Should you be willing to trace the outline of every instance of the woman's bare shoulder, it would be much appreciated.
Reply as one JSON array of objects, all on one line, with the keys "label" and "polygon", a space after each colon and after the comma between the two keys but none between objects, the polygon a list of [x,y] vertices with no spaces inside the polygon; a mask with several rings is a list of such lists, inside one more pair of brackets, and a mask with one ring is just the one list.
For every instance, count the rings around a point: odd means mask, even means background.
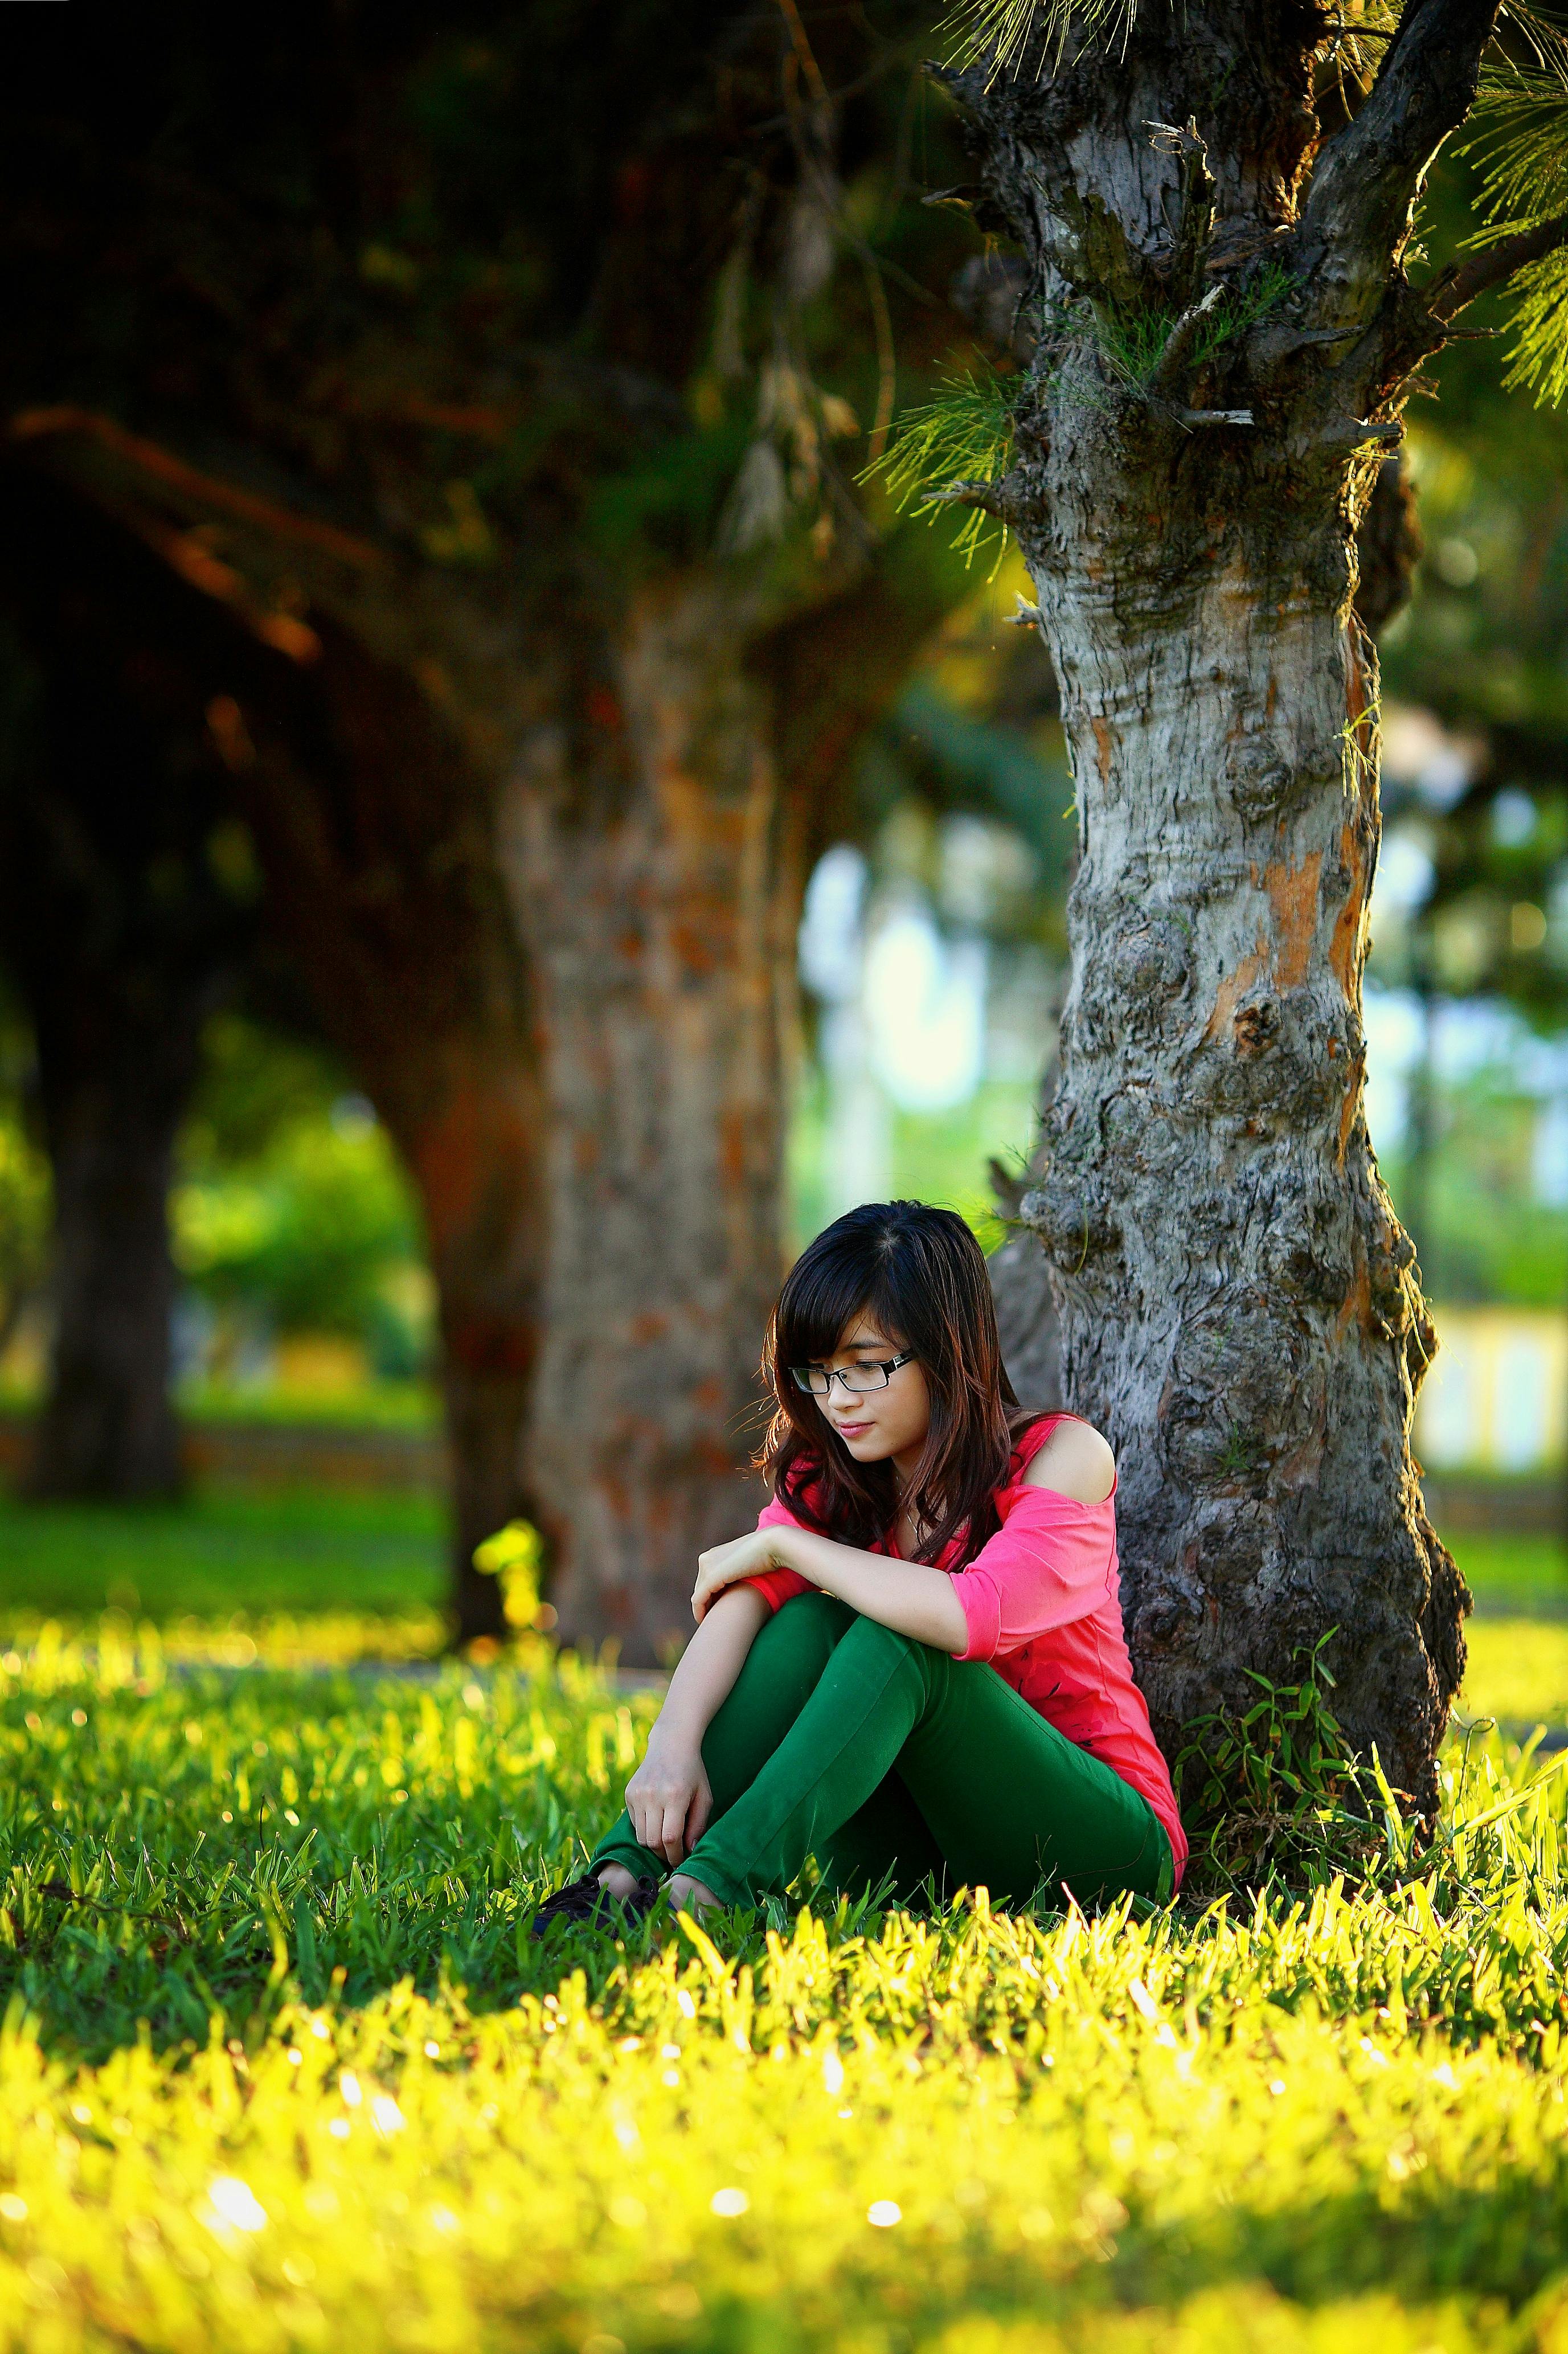
[{"label": "woman's bare shoulder", "polygon": [[1102,1502],[1112,1493],[1116,1479],[1116,1460],[1111,1447],[1102,1435],[1089,1424],[1066,1416],[1056,1424],[1023,1470],[1023,1484],[1049,1489],[1087,1505]]}]

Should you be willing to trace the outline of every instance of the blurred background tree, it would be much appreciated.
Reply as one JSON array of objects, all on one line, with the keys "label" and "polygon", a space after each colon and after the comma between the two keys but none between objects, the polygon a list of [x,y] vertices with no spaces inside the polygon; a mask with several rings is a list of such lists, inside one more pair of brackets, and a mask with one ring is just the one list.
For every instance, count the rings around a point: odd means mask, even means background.
[{"label": "blurred background tree", "polygon": [[178,1436],[168,1392],[175,1281],[165,1216],[175,1135],[198,1066],[205,1021],[234,983],[254,938],[256,884],[227,826],[216,760],[155,669],[134,678],[145,652],[132,634],[113,649],[97,644],[81,599],[49,604],[32,642],[0,642],[0,694],[11,722],[0,738],[0,938],[35,1046],[37,1121],[52,1168],[52,1380],[27,1476],[36,1494],[172,1494],[181,1481]]},{"label": "blurred background tree", "polygon": [[26,1314],[40,1299],[46,1278],[52,1204],[48,1161],[26,1119],[26,1085],[32,1064],[32,1038],[22,1013],[0,981],[0,1366],[4,1363]]},{"label": "blurred background tree", "polygon": [[269,18],[260,37],[190,15],[20,31],[5,108],[9,596],[35,656],[58,671],[81,656],[66,623],[90,578],[98,661],[117,660],[136,725],[162,695],[249,832],[270,906],[332,1040],[402,1155],[418,1190],[440,1301],[440,1369],[455,1472],[454,1593],[464,1634],[501,1628],[493,1586],[469,1573],[474,1540],[520,1511],[544,1530],[565,1627],[649,1658],[681,1626],[691,1553],[741,1521],[757,1330],[777,1279],[793,936],[805,863],[850,750],[958,589],[938,542],[873,525],[850,477],[883,443],[896,397],[955,336],[945,292],[964,248],[950,217],[918,201],[945,160],[915,73],[925,11],[833,15],[808,33],[796,10],[508,7],[474,3],[458,18],[303,5]]}]

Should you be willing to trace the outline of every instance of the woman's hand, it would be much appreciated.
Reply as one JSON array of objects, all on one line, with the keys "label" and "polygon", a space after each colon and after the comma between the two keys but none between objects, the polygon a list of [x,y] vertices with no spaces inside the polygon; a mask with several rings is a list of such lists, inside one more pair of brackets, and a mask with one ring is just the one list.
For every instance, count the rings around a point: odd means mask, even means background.
[{"label": "woman's hand", "polygon": [[639,1843],[664,1858],[672,1867],[678,1865],[701,1836],[712,1812],[712,1792],[699,1748],[673,1738],[661,1744],[656,1726],[646,1755],[627,1786],[624,1804]]},{"label": "woman's hand", "polygon": [[700,1624],[719,1592],[743,1580],[778,1567],[790,1566],[783,1555],[782,1542],[788,1532],[776,1527],[751,1531],[736,1539],[710,1549],[699,1554],[698,1574],[692,1598],[693,1617]]}]

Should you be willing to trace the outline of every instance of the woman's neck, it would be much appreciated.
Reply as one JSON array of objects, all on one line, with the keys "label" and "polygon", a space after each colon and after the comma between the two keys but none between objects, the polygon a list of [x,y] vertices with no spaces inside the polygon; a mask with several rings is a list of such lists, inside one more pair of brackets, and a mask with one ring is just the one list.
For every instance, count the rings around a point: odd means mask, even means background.
[{"label": "woman's neck", "polygon": [[908,1494],[925,1448],[925,1440],[923,1437],[920,1441],[890,1458],[901,1510]]},{"label": "woman's neck", "polygon": [[915,1510],[913,1500],[914,1480],[924,1448],[924,1441],[890,1458],[895,1485],[896,1507],[894,1522],[894,1531],[901,1552],[908,1558],[916,1552],[926,1533],[927,1525]]}]

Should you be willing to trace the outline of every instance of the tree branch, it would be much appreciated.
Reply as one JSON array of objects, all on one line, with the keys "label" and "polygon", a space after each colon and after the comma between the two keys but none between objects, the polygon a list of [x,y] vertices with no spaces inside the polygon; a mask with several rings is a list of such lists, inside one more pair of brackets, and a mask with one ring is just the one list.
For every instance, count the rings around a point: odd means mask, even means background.
[{"label": "tree branch", "polygon": [[1425,293],[1425,305],[1430,317],[1446,323],[1482,293],[1506,281],[1525,267],[1568,242],[1568,211],[1473,252],[1464,262],[1450,266]]},{"label": "tree branch", "polygon": [[1402,419],[1376,421],[1349,418],[1331,418],[1307,428],[1298,439],[1297,446],[1303,449],[1340,448],[1351,449],[1379,442],[1391,449],[1404,440],[1406,429]]},{"label": "tree branch", "polygon": [[1001,484],[980,480],[959,478],[938,489],[928,490],[923,493],[923,503],[934,505],[954,504],[976,508],[1003,521],[1010,520],[1012,507]]},{"label": "tree branch", "polygon": [[151,440],[132,433],[108,416],[77,406],[26,409],[13,416],[5,429],[12,440],[21,442],[58,435],[86,437],[182,497],[254,525],[276,538],[295,540],[362,568],[385,568],[389,558],[373,544],[312,517],[302,515],[199,471]]},{"label": "tree branch", "polygon": [[1174,404],[1165,404],[1167,413],[1180,425],[1188,429],[1211,426],[1253,427],[1256,421],[1251,408],[1222,409],[1194,408]]},{"label": "tree branch", "polygon": [[195,534],[176,530],[129,503],[118,502],[106,509],[192,588],[228,608],[250,635],[299,665],[307,667],[319,660],[323,650],[317,631],[293,615],[266,609],[258,602],[243,575],[217,559]]},{"label": "tree branch", "polygon": [[1178,318],[1146,383],[1150,396],[1158,398],[1172,396],[1179,385],[1193,345],[1205,321],[1224,300],[1228,291],[1225,281],[1220,281],[1196,303],[1191,306]]},{"label": "tree branch", "polygon": [[1317,163],[1301,219],[1300,244],[1308,259],[1320,257],[1342,308],[1351,313],[1382,299],[1387,268],[1406,237],[1423,176],[1442,141],[1466,119],[1474,102],[1481,59],[1493,33],[1499,0],[1409,0],[1369,97],[1350,122],[1324,145]]}]

